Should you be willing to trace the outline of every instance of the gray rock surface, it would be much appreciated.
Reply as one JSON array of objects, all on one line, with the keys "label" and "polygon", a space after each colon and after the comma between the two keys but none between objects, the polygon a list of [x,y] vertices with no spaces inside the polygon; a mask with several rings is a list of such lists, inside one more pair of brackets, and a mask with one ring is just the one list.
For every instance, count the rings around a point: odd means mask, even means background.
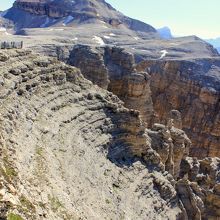
[{"label": "gray rock surface", "polygon": [[24,1],[16,0],[12,8],[7,11],[4,15],[4,17],[14,22],[16,30],[23,28],[52,27],[50,26],[73,26],[78,24],[95,23],[106,23],[114,27],[125,28],[136,31],[156,33],[156,30],[151,26],[142,22],[125,16],[121,13],[117,11],[110,5],[103,0],[77,0],[73,1],[69,0],[61,1],[52,1],[48,0],[42,1]]},{"label": "gray rock surface", "polygon": [[124,108],[122,103],[116,96],[94,85],[89,81],[83,78],[79,70],[59,62],[52,58],[39,56],[24,50],[1,51],[1,63],[0,118],[1,124],[0,128],[1,164],[1,217],[17,214],[24,219],[116,219],[144,219],[148,218],[153,219],[175,219],[182,215],[174,185],[172,176],[165,172],[159,155],[152,149],[137,112]]},{"label": "gray rock surface", "polygon": [[[1,218],[19,215],[24,219],[151,219],[212,219],[219,218],[219,159],[214,157],[219,156],[219,74],[220,64],[218,52],[209,44],[194,36],[162,40],[151,26],[127,17],[118,12],[102,0],[64,1],[28,1],[18,0],[11,9],[1,14],[1,23],[5,28],[0,33],[0,41],[23,41],[26,50],[10,50],[0,51],[0,144],[1,148],[0,173],[0,208]],[[189,153],[202,159],[188,157]],[[80,69],[66,65],[66,63],[76,66]],[[192,145],[186,134],[192,138]],[[33,54],[29,49],[35,50]]]}]

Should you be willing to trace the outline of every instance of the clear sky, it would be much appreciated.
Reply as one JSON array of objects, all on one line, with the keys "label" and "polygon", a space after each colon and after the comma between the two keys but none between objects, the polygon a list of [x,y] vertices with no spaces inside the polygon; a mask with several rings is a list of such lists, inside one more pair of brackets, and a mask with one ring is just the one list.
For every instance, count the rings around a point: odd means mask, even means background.
[{"label": "clear sky", "polygon": [[170,27],[174,35],[196,35],[203,38],[211,38],[220,37],[220,0],[106,0],[111,4],[117,9],[129,16],[136,18],[145,22],[157,28],[161,27],[166,26]]},{"label": "clear sky", "polygon": [[[105,0],[114,6],[118,10],[131,17],[136,18],[145,22],[157,28],[161,27],[166,26],[170,27],[174,35],[196,35],[203,38],[211,38],[220,37],[220,0]],[[3,10],[9,8],[15,0],[0,0],[0,9]]]},{"label": "clear sky", "polygon": [[5,10],[11,7],[13,3],[15,0],[0,0],[0,10]]}]

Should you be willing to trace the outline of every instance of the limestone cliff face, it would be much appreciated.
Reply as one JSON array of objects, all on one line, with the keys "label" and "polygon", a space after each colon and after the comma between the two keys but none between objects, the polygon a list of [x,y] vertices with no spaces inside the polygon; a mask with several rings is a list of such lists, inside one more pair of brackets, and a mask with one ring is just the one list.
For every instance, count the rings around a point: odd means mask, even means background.
[{"label": "limestone cliff face", "polygon": [[[106,88],[111,91],[123,100],[128,108],[132,108],[138,110],[143,121],[148,123],[143,126],[152,128],[146,130],[146,137],[149,149],[136,146],[134,155],[138,156],[149,162],[151,157],[151,152],[153,152],[153,158],[150,163],[158,165],[163,170],[165,170],[177,180],[176,186],[183,219],[215,219],[219,217],[218,211],[219,207],[218,201],[219,197],[218,193],[219,171],[218,159],[204,159],[199,161],[195,158],[187,157],[191,155],[201,158],[219,156],[217,139],[219,134],[213,131],[218,131],[218,110],[219,95],[218,91],[219,87],[218,81],[219,65],[218,59],[214,60],[186,61],[145,61],[141,63],[135,68],[133,55],[118,48],[112,48],[106,47],[100,49],[82,46],[78,46],[72,50],[69,61],[71,65],[75,65],[81,69],[84,76],[100,86]],[[185,133],[182,128],[192,137],[192,143]],[[155,120],[162,122],[166,125],[158,124],[154,124]],[[146,106],[150,107],[152,111],[150,113],[146,111]],[[215,116],[210,118],[211,113]],[[151,101],[146,104],[146,100]],[[107,80],[102,81],[103,77]],[[207,135],[209,142],[207,144]],[[213,88],[209,87],[211,84]]]},{"label": "limestone cliff face", "polygon": [[89,46],[77,45],[73,49],[70,53],[68,63],[81,69],[83,75],[94,83],[112,92],[120,98],[126,104],[124,105],[130,109],[138,110],[143,121],[148,124],[151,124],[154,112],[153,107],[151,96],[149,76],[146,72],[139,72],[135,69],[135,65],[134,56],[121,48],[115,47],[109,47],[97,48]]},{"label": "limestone cliff face", "polygon": [[[1,148],[0,173],[0,211],[1,219],[11,218],[32,219],[101,219],[121,219],[125,218],[138,219],[156,218],[167,219],[179,219],[184,216],[175,187],[175,180],[165,169],[160,151],[155,148],[152,139],[140,120],[138,111],[130,110],[124,107],[122,102],[113,94],[94,85],[83,77],[78,69],[69,66],[54,59],[36,55],[24,50],[0,51],[0,80],[1,84],[0,97],[0,144]],[[175,145],[174,137],[169,143]],[[178,157],[178,161],[184,158]]]},{"label": "limestone cliff face", "polygon": [[110,219],[130,218],[135,219],[186,219],[216,218],[220,216],[219,209],[219,159],[210,159],[198,160],[187,156],[192,143],[181,129],[181,114],[176,110],[172,110],[169,114],[166,125],[158,124],[153,124],[151,129],[146,130],[139,111],[125,108],[122,101],[111,93],[99,87],[94,85],[83,77],[78,69],[71,67],[52,58],[40,57],[26,50],[11,50],[0,53],[1,70],[0,79],[1,84],[0,97],[0,143],[1,149],[0,172],[1,218],[18,217],[25,219]]},{"label": "limestone cliff face", "polygon": [[[183,204],[190,204],[189,199],[191,202],[192,206],[188,205],[185,206],[189,211],[191,219],[201,219],[201,217],[204,219],[218,219],[220,214],[219,209],[220,211],[220,193],[219,189],[220,179],[220,174],[219,170],[220,166],[220,162],[219,158],[206,158],[202,160],[198,160],[195,158],[187,158],[182,161],[182,168],[181,166],[182,174],[179,176],[187,176],[188,180],[182,180],[178,181],[177,186],[177,190],[181,198],[182,197]],[[192,194],[193,194],[195,199],[191,200]]]},{"label": "limestone cliff face", "polygon": [[151,85],[152,97],[154,105],[154,109],[160,122],[165,122],[169,114],[170,110],[175,109],[179,110],[182,115],[182,125],[192,142],[192,146],[190,153],[191,156],[195,156],[199,158],[210,157],[220,157],[220,150],[219,152],[220,145],[219,141],[220,131],[220,117],[219,108],[220,86],[219,88],[220,61],[217,59],[206,59],[191,61],[145,61],[139,64],[137,68],[140,71],[147,71],[151,76]]}]

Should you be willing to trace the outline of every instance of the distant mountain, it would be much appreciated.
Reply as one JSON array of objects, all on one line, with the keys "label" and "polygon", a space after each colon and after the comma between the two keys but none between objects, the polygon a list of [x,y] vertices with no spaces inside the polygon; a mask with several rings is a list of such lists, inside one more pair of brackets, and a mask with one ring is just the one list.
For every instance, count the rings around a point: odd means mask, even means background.
[{"label": "distant mountain", "polygon": [[157,30],[159,34],[160,34],[161,38],[166,39],[171,39],[173,37],[171,33],[171,31],[169,27],[163,27],[158,29]]},{"label": "distant mountain", "polygon": [[220,51],[220,37],[213,39],[208,39],[204,40],[206,41],[215,47],[218,51],[219,53]]},{"label": "distant mountain", "polygon": [[1,11],[0,12],[0,33],[3,29],[8,28],[13,28],[13,22],[9,20],[4,18],[3,15],[4,17],[5,12]]},{"label": "distant mountain", "polygon": [[105,24],[123,29],[128,29],[134,31],[149,33],[157,33],[155,29],[151,26],[141,21],[124,16],[124,15],[116,10],[109,4],[103,0],[52,0],[16,0],[11,9],[4,13],[3,17],[10,20],[14,22],[16,30],[19,30],[23,28],[33,28],[57,26],[72,26],[82,24],[100,24],[105,25]]}]

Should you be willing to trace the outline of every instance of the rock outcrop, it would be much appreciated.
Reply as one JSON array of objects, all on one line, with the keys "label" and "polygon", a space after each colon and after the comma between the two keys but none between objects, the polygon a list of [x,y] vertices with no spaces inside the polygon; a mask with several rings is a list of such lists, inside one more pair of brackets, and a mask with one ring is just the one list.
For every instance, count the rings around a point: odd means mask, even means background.
[{"label": "rock outcrop", "polygon": [[164,125],[158,124],[154,124],[152,128],[152,130],[148,130],[148,133],[150,138],[151,146],[160,156],[162,162],[165,166],[165,169],[176,178],[178,178],[180,174],[180,165],[182,161],[183,160],[188,156],[190,147],[191,147],[191,142],[183,131],[172,126],[169,127]]},{"label": "rock outcrop", "polygon": [[[202,160],[198,160],[195,158],[187,158],[182,161],[182,166],[181,168],[182,172],[180,176],[182,177],[184,176],[188,178],[188,180],[182,180],[178,181],[177,186],[177,190],[179,194],[182,199],[184,206],[190,211],[191,215],[191,219],[201,219],[201,217],[204,219],[218,219],[220,215],[220,193],[219,189],[220,179],[220,170],[219,172],[220,164],[220,158],[206,158]],[[192,195],[194,196],[192,200]]]},{"label": "rock outcrop", "polygon": [[218,139],[220,134],[219,129],[219,115],[218,111],[219,107],[219,76],[220,66],[219,59],[190,61],[144,61],[135,66],[134,56],[122,49],[114,47],[104,47],[100,48],[96,47],[77,45],[71,50],[68,63],[81,69],[83,75],[94,83],[116,94],[120,99],[124,101],[126,107],[140,111],[141,118],[146,123],[145,127],[151,127],[154,122],[161,122],[165,124],[168,122],[169,118],[173,119],[175,127],[185,131],[192,141],[192,147],[190,150],[190,156],[195,156],[199,158],[203,158],[207,156],[216,157],[220,156],[218,149],[219,147]]},{"label": "rock outcrop", "polygon": [[6,50],[0,56],[1,64],[0,117],[1,125],[0,129],[1,163],[1,218],[19,216],[25,219],[103,219],[137,218],[142,219],[159,217],[165,219],[171,218],[175,219],[182,216],[182,212],[174,185],[174,178],[165,171],[160,155],[154,150],[149,136],[139,118],[139,112],[125,108],[120,100],[112,94],[94,85],[89,81],[83,78],[79,70],[59,62],[52,58],[41,57],[24,50]]},{"label": "rock outcrop", "polygon": [[[181,130],[182,126],[181,113],[175,109],[168,113],[165,125],[152,122],[151,129],[146,129],[146,118],[140,106],[129,106],[129,98],[138,99],[139,92],[145,92],[144,97],[151,97],[147,73],[136,71],[132,55],[118,48],[95,48],[78,46],[73,49],[70,58],[71,63],[80,67],[85,76],[104,88],[117,88],[118,94],[129,108],[125,108],[123,102],[112,93],[93,84],[82,76],[79,70],[58,61],[54,58],[40,57],[27,50],[6,50],[0,52],[1,72],[0,142],[1,148],[1,218],[12,216],[19,216],[25,219],[102,219],[139,218],[184,219],[219,218],[219,159],[209,159],[199,160],[188,157],[191,147],[191,143],[185,132]],[[79,53],[84,58],[80,61],[77,57]],[[98,72],[94,71],[99,66]],[[152,101],[148,106],[152,107]],[[148,89],[143,88],[147,85]]]},{"label": "rock outcrop", "polygon": [[152,97],[154,105],[154,109],[160,122],[165,122],[169,116],[170,110],[175,109],[179,110],[182,115],[182,125],[183,129],[191,139],[193,148],[191,148],[190,155],[201,159],[207,157],[220,157],[219,145],[220,129],[219,101],[220,93],[219,81],[220,67],[220,62],[219,58],[214,59],[203,59],[184,61],[145,61],[137,65],[138,71],[145,71],[147,70],[151,77],[151,85]]},{"label": "rock outcrop", "polygon": [[71,65],[78,67],[82,72],[85,77],[101,87],[107,89],[112,92],[116,95],[124,102],[126,107],[130,109],[134,109],[140,111],[140,115],[143,121],[148,124],[152,123],[153,114],[154,114],[150,88],[149,83],[149,75],[145,72],[139,72],[135,69],[135,65],[134,56],[121,48],[115,47],[103,47],[101,48],[81,45],[77,45],[71,50],[69,58],[67,62]]}]

